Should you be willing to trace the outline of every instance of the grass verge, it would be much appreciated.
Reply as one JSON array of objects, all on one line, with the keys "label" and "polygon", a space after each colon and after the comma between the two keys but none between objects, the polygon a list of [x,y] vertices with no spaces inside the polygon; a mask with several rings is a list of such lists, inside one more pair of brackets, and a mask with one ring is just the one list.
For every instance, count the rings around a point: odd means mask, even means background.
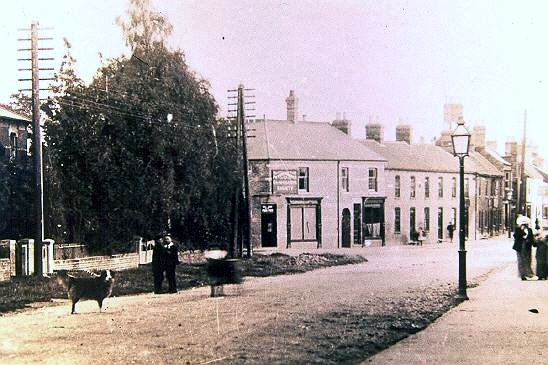
[{"label": "grass verge", "polygon": [[[304,253],[297,256],[292,256],[281,253],[275,253],[268,255],[256,255],[251,258],[242,258],[239,265],[243,276],[260,277],[300,273],[324,267],[341,265],[356,264],[367,261],[364,257],[331,254],[327,253],[321,254]],[[66,298],[66,292],[63,287],[59,285],[54,277],[30,277],[13,278],[9,281],[0,282],[0,314],[13,311],[31,306],[32,303],[49,302],[57,298]],[[144,265],[137,268],[117,272],[115,278],[115,285],[113,291],[113,296],[129,295],[152,292],[153,288],[153,277],[150,265]],[[206,260],[201,253],[184,253],[180,255],[182,263],[177,268],[177,285],[179,290],[208,285],[208,279],[206,273]]]}]

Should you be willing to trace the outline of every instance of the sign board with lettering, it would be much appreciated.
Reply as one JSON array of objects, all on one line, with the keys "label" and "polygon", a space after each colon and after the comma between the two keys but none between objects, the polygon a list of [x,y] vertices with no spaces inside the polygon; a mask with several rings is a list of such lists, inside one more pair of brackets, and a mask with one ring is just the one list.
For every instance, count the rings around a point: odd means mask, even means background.
[{"label": "sign board with lettering", "polygon": [[268,214],[272,214],[275,212],[274,207],[275,209],[275,205],[273,204],[265,204],[261,205],[261,213]]},{"label": "sign board with lettering", "polygon": [[272,190],[273,194],[297,194],[298,190],[298,185],[297,170],[272,170]]}]

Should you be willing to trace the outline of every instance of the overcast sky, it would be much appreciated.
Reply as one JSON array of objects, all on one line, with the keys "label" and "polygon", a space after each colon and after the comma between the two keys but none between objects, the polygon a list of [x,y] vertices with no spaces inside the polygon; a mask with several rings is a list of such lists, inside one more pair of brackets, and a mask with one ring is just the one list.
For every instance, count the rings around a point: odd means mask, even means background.
[{"label": "overcast sky", "polygon": [[[511,137],[521,140],[524,110],[528,113],[528,137],[539,146],[544,157],[548,159],[548,145],[542,146],[544,134],[548,131],[548,1],[443,0],[381,1],[376,0],[334,1],[279,0],[275,1],[218,1],[152,0],[153,4],[175,27],[169,42],[171,47],[183,49],[190,67],[211,83],[212,91],[224,114],[227,102],[227,89],[233,89],[240,83],[255,89],[257,116],[278,119],[286,119],[285,100],[292,88],[299,98],[299,114],[311,121],[332,121],[337,112],[346,112],[347,118],[352,120],[354,137],[364,137],[364,124],[371,120],[384,123],[386,140],[395,139],[395,126],[401,122],[412,124],[414,141],[431,140],[443,127],[443,103],[463,103],[466,125],[486,125],[487,139],[498,140],[500,151],[504,142]],[[54,37],[56,69],[63,53],[62,40],[65,36],[73,45],[72,51],[77,60],[79,76],[89,81],[99,65],[99,51],[107,58],[128,53],[114,19],[125,12],[127,1],[99,0],[90,1],[76,0],[42,1],[20,0],[3,3],[3,20],[0,26],[3,48],[0,90],[0,102],[8,103],[10,95],[22,86],[17,81],[17,39],[25,34],[16,29],[28,27],[34,19],[42,26],[55,28],[41,34]]]}]

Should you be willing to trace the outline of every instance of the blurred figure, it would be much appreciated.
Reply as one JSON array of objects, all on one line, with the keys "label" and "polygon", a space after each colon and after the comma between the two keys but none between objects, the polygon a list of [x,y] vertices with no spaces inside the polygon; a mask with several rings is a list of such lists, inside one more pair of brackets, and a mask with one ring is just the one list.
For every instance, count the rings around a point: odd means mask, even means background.
[{"label": "blurred figure", "polygon": [[450,239],[450,242],[454,241],[453,240],[455,228],[455,226],[453,222],[450,222],[447,227],[448,234]]}]

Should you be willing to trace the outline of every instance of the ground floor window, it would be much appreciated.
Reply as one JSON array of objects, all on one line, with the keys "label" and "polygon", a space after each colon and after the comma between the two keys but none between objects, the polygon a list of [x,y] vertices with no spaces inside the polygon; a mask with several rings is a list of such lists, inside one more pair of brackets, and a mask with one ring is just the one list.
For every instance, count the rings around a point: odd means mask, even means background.
[{"label": "ground floor window", "polygon": [[291,242],[317,242],[319,247],[321,247],[321,207],[319,199],[298,199],[288,198],[288,247],[291,247]]},{"label": "ground floor window", "polygon": [[401,233],[401,210],[398,206],[397,208],[396,206],[394,214],[395,215],[394,220],[394,233],[397,233],[395,234]]},{"label": "ground floor window", "polygon": [[353,233],[354,241],[353,239],[354,244],[361,244],[361,233],[362,229],[361,214],[361,204],[357,203],[359,204],[354,204],[353,210],[354,212],[354,218]]}]

